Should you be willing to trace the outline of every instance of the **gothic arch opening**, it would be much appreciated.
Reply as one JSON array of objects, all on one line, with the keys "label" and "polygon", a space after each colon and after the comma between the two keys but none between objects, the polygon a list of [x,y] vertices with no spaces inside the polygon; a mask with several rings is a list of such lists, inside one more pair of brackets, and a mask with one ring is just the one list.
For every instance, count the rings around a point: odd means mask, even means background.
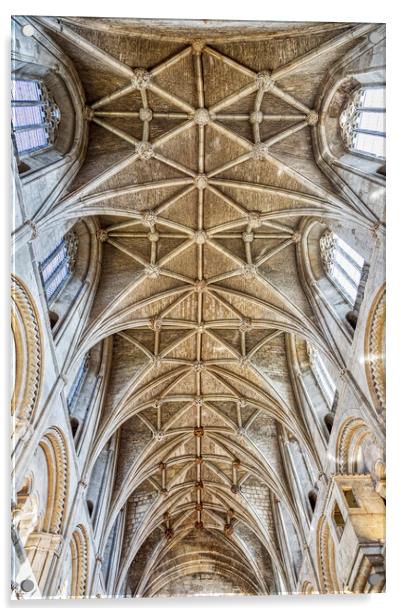
[{"label": "gothic arch opening", "polygon": [[[363,588],[366,575],[378,590],[384,582],[382,533],[385,484],[380,364],[375,356],[383,339],[383,300],[375,297],[384,282],[383,261],[384,236],[383,177],[334,162],[339,138],[333,103],[346,70],[356,75],[380,74],[382,26],[377,24],[167,23],[108,18],[16,17],[13,68],[17,77],[42,81],[60,114],[52,148],[30,154],[32,168],[15,175],[15,277],[33,298],[23,304],[15,282],[17,370],[14,404],[29,424],[15,453],[18,488],[15,520],[16,556],[30,552],[30,566],[41,574],[38,592],[51,597],[148,597],[213,593],[259,595],[281,593],[343,592],[353,563],[362,555],[349,588]],[[358,530],[376,515],[378,535],[368,551]],[[43,324],[40,342],[32,337],[35,322]],[[356,355],[366,344],[367,366]],[[22,567],[14,591],[21,593]],[[31,305],[30,327],[24,316]]]}]

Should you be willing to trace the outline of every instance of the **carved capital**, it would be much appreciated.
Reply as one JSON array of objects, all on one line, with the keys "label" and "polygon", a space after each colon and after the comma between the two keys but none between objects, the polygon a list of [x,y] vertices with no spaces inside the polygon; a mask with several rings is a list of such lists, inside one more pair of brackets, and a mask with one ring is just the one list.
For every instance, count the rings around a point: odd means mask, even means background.
[{"label": "carved capital", "polygon": [[29,219],[25,221],[25,225],[27,225],[31,230],[31,240],[33,240],[37,238],[38,234],[38,232],[36,224],[30,219]]},{"label": "carved capital", "polygon": [[140,68],[135,68],[133,72],[133,76],[131,80],[132,85],[134,88],[139,90],[148,88],[150,84],[152,79],[152,75],[146,69]]},{"label": "carved capital", "polygon": [[160,268],[156,265],[148,265],[145,269],[144,271],[147,277],[148,276],[150,278],[155,279],[159,277],[161,272],[160,273]]},{"label": "carved capital", "polygon": [[86,490],[87,486],[88,486],[88,482],[87,478],[83,478],[78,481],[78,486],[82,491]]},{"label": "carved capital", "polygon": [[243,232],[242,234],[242,238],[245,243],[250,243],[254,240],[254,236],[253,232],[249,231],[251,232]]},{"label": "carved capital", "polygon": [[198,373],[204,371],[206,367],[204,362],[200,361],[194,363],[193,367],[195,371],[196,372]]},{"label": "carved capital", "polygon": [[256,277],[258,272],[257,267],[254,265],[244,265],[242,268],[242,276],[247,279],[252,279]]},{"label": "carved capital", "polygon": [[271,72],[269,71],[262,71],[257,74],[256,81],[257,85],[259,89],[264,91],[265,92],[269,92],[267,91],[271,90],[274,85],[274,81],[271,77]]},{"label": "carved capital", "polygon": [[208,124],[210,120],[210,115],[207,109],[203,108],[200,108],[195,110],[193,120],[194,118],[194,121],[197,125],[204,126]]},{"label": "carved capital", "polygon": [[94,110],[87,106],[83,108],[83,116],[86,121],[92,121],[92,120],[94,116]]},{"label": "carved capital", "polygon": [[242,369],[249,368],[251,364],[250,360],[247,356],[243,356],[239,358],[239,365]]},{"label": "carved capital", "polygon": [[[239,427],[236,432],[238,436],[242,439],[245,438],[246,434],[246,429],[243,427]],[[240,462],[239,463],[240,465]]]},{"label": "carved capital", "polygon": [[139,159],[144,160],[150,160],[154,155],[154,150],[153,146],[149,142],[143,141],[142,141],[135,145],[135,151]]},{"label": "carved capital", "polygon": [[200,54],[203,50],[205,46],[205,41],[204,41],[200,39],[197,39],[193,41],[192,46],[193,52],[197,54]]},{"label": "carved capital", "polygon": [[153,361],[153,367],[155,368],[159,368],[161,365],[161,358],[158,354],[157,356],[154,356]]},{"label": "carved capital", "polygon": [[317,112],[313,110],[307,116],[306,120],[308,125],[310,126],[314,126],[318,123],[319,117],[318,113]]},{"label": "carved capital", "polygon": [[148,210],[142,213],[142,221],[145,226],[147,226],[152,227],[157,221],[157,214],[152,210]]},{"label": "carved capital", "polygon": [[158,242],[160,237],[158,232],[154,231],[155,232],[149,232],[147,236],[149,241],[152,242]]},{"label": "carved capital", "polygon": [[321,235],[320,241],[320,247],[322,263],[325,270],[327,274],[332,275],[334,267],[337,247],[337,241],[336,237],[333,232],[328,229]]},{"label": "carved capital", "polygon": [[250,114],[250,121],[253,125],[255,123],[259,124],[262,123],[263,119],[263,113],[260,111],[255,111]]},{"label": "carved capital", "polygon": [[253,146],[253,148],[250,153],[251,153],[251,158],[254,160],[260,160],[258,161],[266,160],[269,154],[269,146],[265,143],[258,143]]},{"label": "carved capital", "polygon": [[208,184],[208,178],[206,174],[198,174],[198,175],[194,177],[194,182],[195,186],[199,189],[203,189],[207,188]]},{"label": "carved capital", "polygon": [[99,241],[103,243],[104,242],[108,239],[108,234],[107,230],[103,229],[98,229],[96,233],[96,236]]},{"label": "carved capital", "polygon": [[250,211],[247,216],[247,219],[248,225],[250,229],[254,229],[259,228],[262,224],[261,213],[258,211]]},{"label": "carved capital", "polygon": [[149,320],[148,325],[149,328],[154,331],[158,331],[162,329],[162,320],[156,317],[154,317]]},{"label": "carved capital", "polygon": [[201,292],[206,289],[207,284],[205,280],[203,279],[196,279],[194,283],[194,288],[196,292]]},{"label": "carved capital", "polygon": [[242,332],[246,332],[252,329],[252,321],[250,318],[246,318],[241,319],[239,326],[239,330]]},{"label": "carved capital", "polygon": [[153,114],[152,110],[148,108],[140,108],[139,113],[139,117],[142,122],[146,121],[150,122],[152,120]]},{"label": "carved capital", "polygon": [[194,241],[199,245],[205,244],[205,243],[207,240],[207,235],[205,231],[199,230],[194,233]]}]

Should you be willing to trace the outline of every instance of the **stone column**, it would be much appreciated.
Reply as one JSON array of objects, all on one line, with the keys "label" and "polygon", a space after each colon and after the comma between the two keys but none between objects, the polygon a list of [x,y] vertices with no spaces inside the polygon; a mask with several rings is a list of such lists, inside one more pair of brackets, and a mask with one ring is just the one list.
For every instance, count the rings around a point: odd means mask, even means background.
[{"label": "stone column", "polygon": [[39,588],[43,591],[53,560],[58,557],[63,542],[63,538],[61,535],[40,531],[30,534],[25,545],[25,551],[29,560]]}]

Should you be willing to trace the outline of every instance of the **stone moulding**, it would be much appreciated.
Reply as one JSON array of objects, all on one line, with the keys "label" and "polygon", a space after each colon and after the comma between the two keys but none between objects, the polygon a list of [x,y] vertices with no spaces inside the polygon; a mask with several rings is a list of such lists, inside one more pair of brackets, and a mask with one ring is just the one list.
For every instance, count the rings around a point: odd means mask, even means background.
[{"label": "stone moulding", "polygon": [[365,361],[366,375],[369,388],[375,406],[380,413],[385,412],[386,400],[385,354],[385,322],[386,318],[385,285],[383,285],[377,293],[374,300],[368,316],[365,337]]},{"label": "stone moulding", "polygon": [[42,378],[43,349],[42,334],[37,310],[32,297],[21,280],[12,275],[11,293],[12,297],[12,317],[11,321],[14,345],[15,359],[14,389],[12,399],[13,427],[14,438],[18,440],[32,423],[39,398]]}]

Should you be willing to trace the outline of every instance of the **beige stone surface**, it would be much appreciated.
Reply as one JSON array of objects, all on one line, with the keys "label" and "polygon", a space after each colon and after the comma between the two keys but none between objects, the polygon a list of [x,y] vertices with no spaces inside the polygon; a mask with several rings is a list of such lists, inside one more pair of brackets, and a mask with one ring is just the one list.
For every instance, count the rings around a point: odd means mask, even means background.
[{"label": "beige stone surface", "polygon": [[[380,24],[191,22],[102,18],[14,17],[12,77],[45,80],[64,118],[56,141],[47,151],[15,158],[13,247],[15,368],[13,474],[14,597],[138,597],[243,594],[381,592],[384,588],[385,453],[384,244],[385,180],[381,163],[348,152],[342,144],[339,117],[351,86],[383,83],[385,28]],[[330,229],[363,257],[365,267],[355,306],[351,306],[324,268],[319,239]],[[72,274],[53,303],[47,304],[39,265],[64,236],[73,229],[78,243]],[[318,353],[337,391],[331,402],[314,364]],[[352,308],[359,312],[355,330],[345,316]],[[22,581],[32,577],[34,589],[24,593]],[[83,363],[85,376],[71,399]],[[34,37],[23,36],[27,26],[34,28]]]}]

